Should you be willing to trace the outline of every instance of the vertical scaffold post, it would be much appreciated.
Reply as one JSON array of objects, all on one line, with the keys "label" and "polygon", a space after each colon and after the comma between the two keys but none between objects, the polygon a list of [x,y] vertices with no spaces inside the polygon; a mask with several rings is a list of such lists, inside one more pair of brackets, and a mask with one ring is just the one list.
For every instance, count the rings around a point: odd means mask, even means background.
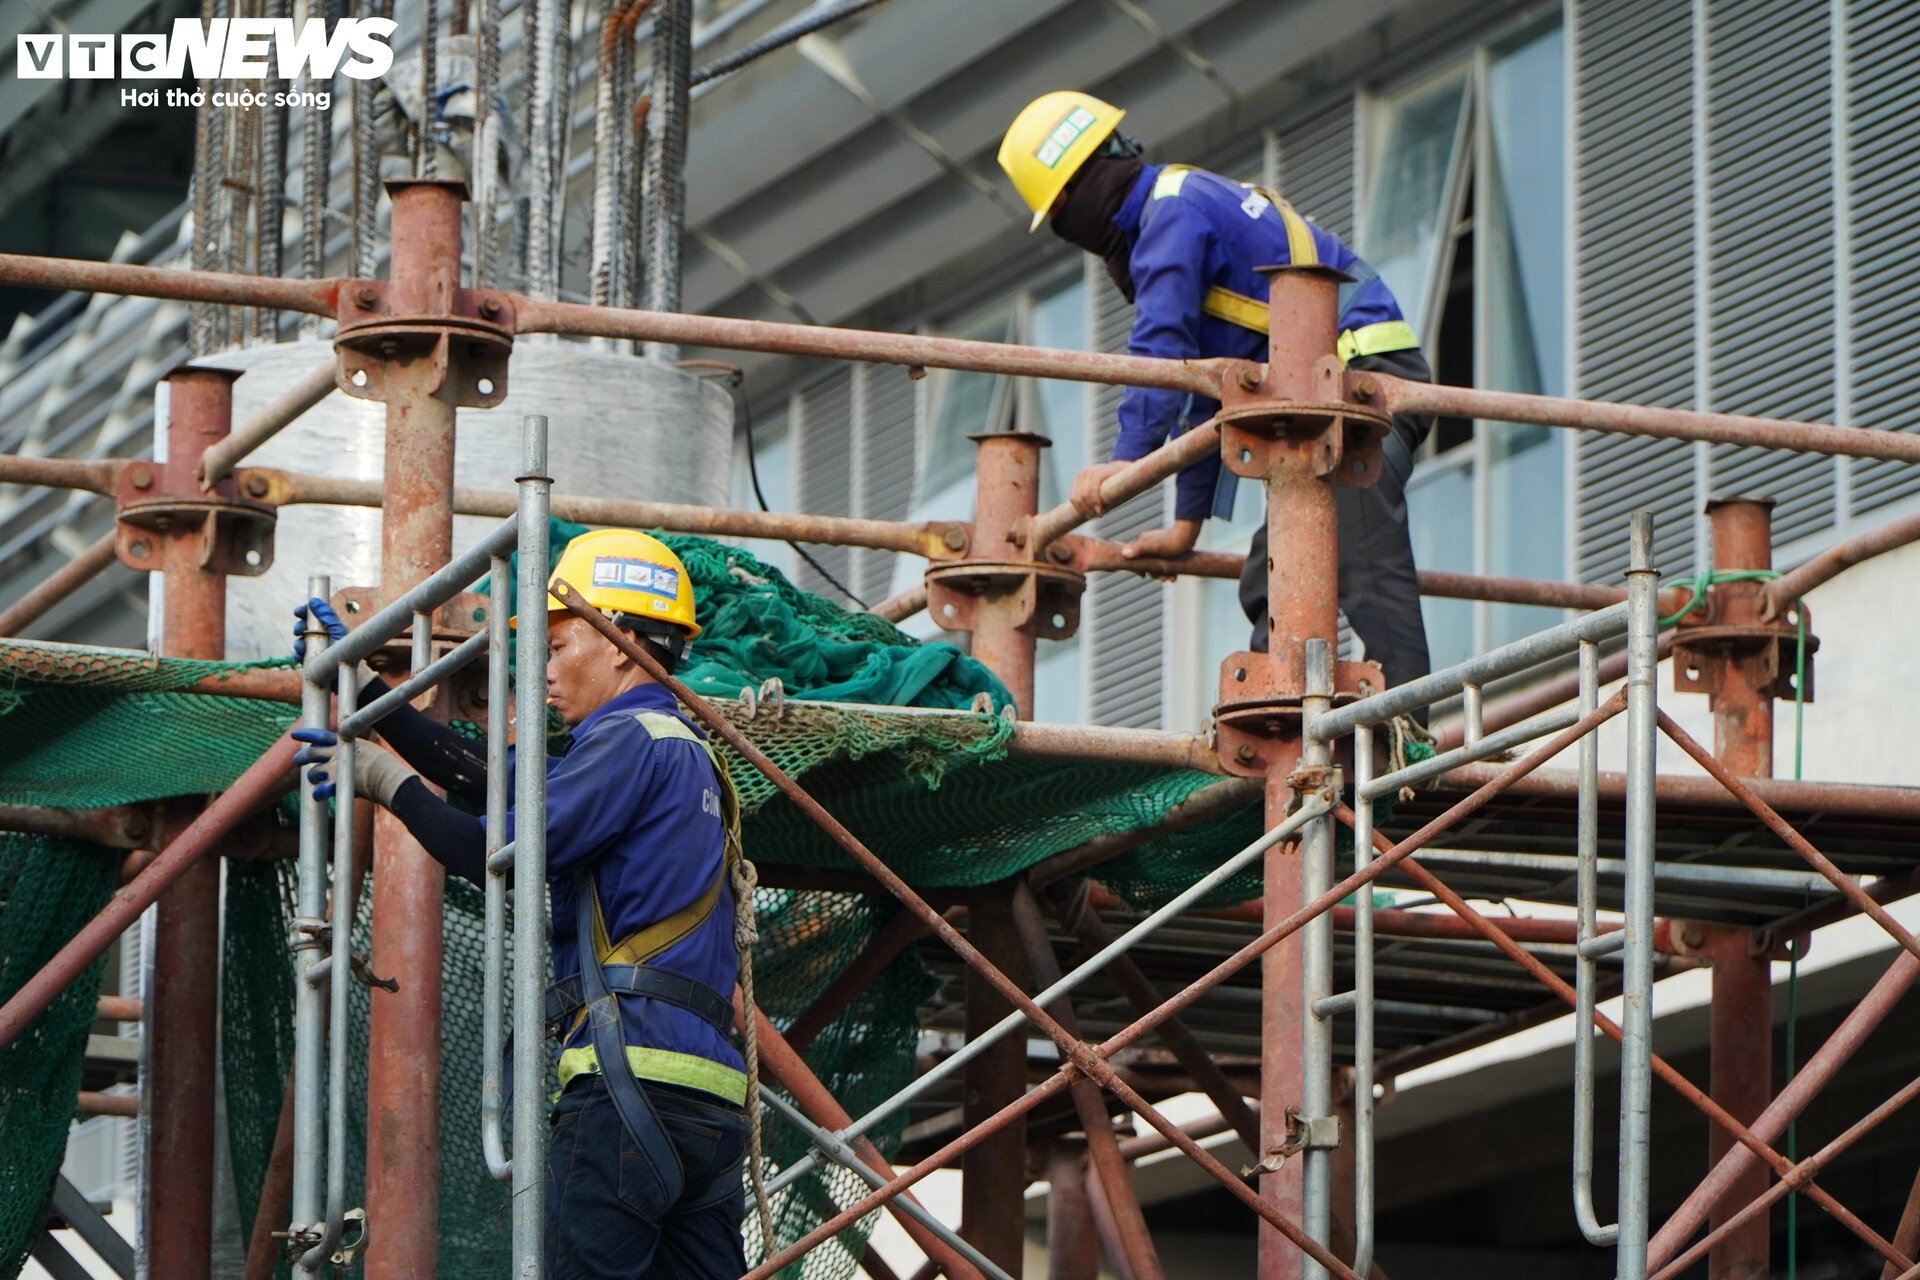
[{"label": "vertical scaffold post", "polygon": [[[1707,677],[1714,728],[1714,755],[1738,776],[1766,778],[1773,775],[1774,697],[1783,649],[1757,615],[1764,581],[1740,576],[1717,581],[1711,589],[1710,627],[1728,636],[1708,662],[1714,667]],[[1751,1124],[1771,1102],[1772,997],[1770,961],[1749,929],[1707,925],[1702,949],[1711,957],[1710,1086],[1712,1098],[1743,1123]],[[1772,569],[1770,499],[1732,498],[1709,502],[1715,574],[1740,575]],[[1710,1251],[1707,1280],[1750,1280],[1770,1274],[1770,1216],[1760,1213]],[[1767,1190],[1769,1172],[1756,1162],[1716,1205],[1709,1218],[1710,1231]],[[1712,1168],[1734,1143],[1720,1126],[1708,1125],[1708,1162]]]},{"label": "vertical scaffold post", "polygon": [[[322,1065],[326,1037],[326,995],[317,984],[307,980],[307,973],[322,957],[329,825],[326,802],[314,797],[314,784],[302,769],[300,781],[300,816],[295,915],[290,942],[296,978],[293,1141],[290,1233],[297,1242],[318,1231],[323,1209],[323,1171],[325,1078]],[[328,728],[331,698],[326,683],[303,675],[301,725],[307,728]],[[329,640],[325,625],[309,615],[303,635],[309,654],[324,649]],[[330,578],[317,574],[308,578],[308,599],[327,599],[331,593]],[[299,1277],[318,1277],[320,1264],[308,1265],[305,1249],[294,1254],[294,1274]]]},{"label": "vertical scaffold post", "polygon": [[[158,1280],[203,1276],[211,1265],[220,862],[206,857],[185,872],[155,906],[151,980],[142,1031],[147,1047],[143,1186],[147,1195],[145,1255],[150,1276]],[[202,558],[201,531],[185,521],[155,528],[161,539],[162,595],[161,651],[169,657],[223,659],[226,642],[226,578]],[[195,493],[195,470],[205,449],[230,432],[233,372],[189,365],[169,374],[164,492]],[[217,525],[208,524],[203,535],[210,540],[221,536]]]},{"label": "vertical scaffold post", "polygon": [[515,718],[521,747],[515,772],[513,1014],[515,1092],[512,1107],[512,1231],[514,1280],[540,1280],[543,1273],[544,1194],[547,1175],[544,1010],[548,971],[545,738],[548,616],[544,606],[549,572],[548,528],[552,479],[547,474],[547,418],[528,414],[524,424],[522,473],[518,478],[518,600],[521,606],[516,638]]},{"label": "vertical scaffold post", "polygon": [[1631,556],[1628,574],[1628,720],[1624,911],[1624,969],[1621,1053],[1617,1275],[1636,1278],[1646,1275],[1649,1216],[1651,1070],[1657,721],[1658,574],[1652,562],[1652,516],[1644,511],[1631,515]]},{"label": "vertical scaffold post", "polygon": [[1048,1280],[1097,1280],[1099,1272],[1098,1243],[1089,1198],[1089,1175],[1084,1144],[1062,1138],[1047,1148],[1046,1173],[1049,1185],[1047,1215]]},{"label": "vertical scaffold post", "polygon": [[[928,576],[942,615],[972,631],[972,654],[1006,684],[1017,716],[1032,716],[1039,579],[1018,564],[1025,553],[1011,541],[1016,524],[1036,513],[1043,437],[1025,432],[995,432],[972,435],[977,446],[974,532],[964,579]],[[1024,1249],[1027,1126],[1024,1117],[969,1149],[962,1158],[962,1236],[996,1265],[1019,1276]],[[1025,1038],[1008,1035],[966,1066],[963,1089],[963,1124],[972,1127],[1018,1099],[1026,1087]],[[1031,990],[1008,882],[980,887],[969,895],[967,935],[988,959],[1025,988]],[[969,1039],[982,1036],[1011,1010],[1011,1005],[971,967],[966,977],[966,1029]]]},{"label": "vertical scaffold post", "polygon": [[506,902],[508,878],[511,874],[511,850],[503,856],[511,801],[507,765],[511,722],[509,700],[513,694],[508,665],[513,638],[509,623],[514,589],[510,559],[497,555],[491,560],[488,614],[486,845],[484,922],[481,1116],[483,1156],[491,1176],[500,1181],[510,1180],[511,1162],[502,1130],[504,1115],[504,1069],[507,974]]},{"label": "vertical scaffold post", "polygon": [[[365,1198],[370,1235],[375,1243],[366,1256],[366,1280],[411,1280],[437,1271],[444,873],[393,816],[382,810],[377,817],[373,863],[372,964],[399,981],[398,992],[374,991],[369,1017],[368,1122]],[[409,345],[385,366],[386,423],[380,602],[391,602],[451,559],[456,391],[448,377],[449,338],[427,351]],[[458,183],[396,182],[388,184],[392,203],[392,263],[387,310],[398,317],[451,315],[460,271],[463,190]]]},{"label": "vertical scaffold post", "polygon": [[[1310,1129],[1317,1120],[1332,1123],[1333,1013],[1320,1011],[1317,1004],[1333,994],[1333,920],[1324,912],[1310,920],[1303,929],[1302,1021],[1299,1029],[1302,1078],[1300,1112],[1310,1131],[1303,1157],[1303,1226],[1311,1237],[1325,1244],[1331,1237],[1333,1148]],[[1313,900],[1333,884],[1334,830],[1331,815],[1312,822],[1306,830],[1300,872],[1303,899]],[[1306,641],[1304,715],[1308,721],[1330,709],[1333,686],[1332,641],[1316,635]],[[1301,764],[1310,769],[1331,767],[1331,751],[1327,741],[1306,737]],[[1302,1259],[1302,1275],[1309,1280],[1320,1280],[1326,1270],[1311,1259]]]}]

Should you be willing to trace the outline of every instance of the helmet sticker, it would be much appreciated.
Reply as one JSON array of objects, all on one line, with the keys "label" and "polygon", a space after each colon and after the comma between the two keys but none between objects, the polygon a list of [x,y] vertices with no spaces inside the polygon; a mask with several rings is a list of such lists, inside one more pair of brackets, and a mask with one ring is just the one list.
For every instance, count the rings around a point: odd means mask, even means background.
[{"label": "helmet sticker", "polygon": [[1068,149],[1096,120],[1095,115],[1084,107],[1076,105],[1041,143],[1035,152],[1036,158],[1043,164],[1050,168],[1056,167]]},{"label": "helmet sticker", "polygon": [[639,590],[673,599],[679,594],[679,573],[674,569],[642,560],[624,557],[603,556],[594,558],[591,585]]}]

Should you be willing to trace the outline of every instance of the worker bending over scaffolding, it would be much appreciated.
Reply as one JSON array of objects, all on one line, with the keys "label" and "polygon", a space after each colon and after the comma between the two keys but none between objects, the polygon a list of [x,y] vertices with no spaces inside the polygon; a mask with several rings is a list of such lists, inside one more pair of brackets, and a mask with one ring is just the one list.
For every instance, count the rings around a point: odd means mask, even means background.
[{"label": "worker bending over scaffolding", "polygon": [[[1175,359],[1226,357],[1263,361],[1267,353],[1268,283],[1259,268],[1281,264],[1326,266],[1344,273],[1337,351],[1348,366],[1428,382],[1432,373],[1392,293],[1373,270],[1333,233],[1306,220],[1277,194],[1188,166],[1145,164],[1140,143],[1116,132],[1125,111],[1084,93],[1052,92],[1024,107],[1004,136],[997,158],[1033,215],[1030,231],[1046,222],[1059,237],[1101,258],[1112,281],[1136,308],[1128,350],[1137,355]],[[1428,674],[1430,664],[1404,496],[1415,453],[1432,427],[1431,416],[1396,415],[1385,443],[1382,475],[1370,488],[1337,488],[1339,604],[1391,686]],[[1101,482],[1217,410],[1217,402],[1176,391],[1128,387],[1120,402],[1114,460],[1082,469],[1071,488],[1074,505],[1088,517],[1102,513]],[[1177,477],[1173,525],[1138,536],[1124,552],[1128,556],[1180,556],[1192,550],[1207,516],[1230,517],[1235,485],[1216,454],[1191,465]],[[1251,542],[1239,588],[1240,603],[1254,626],[1252,649],[1268,649],[1268,531],[1263,521]]]},{"label": "worker bending over scaffolding", "polygon": [[[547,856],[557,977],[547,1000],[548,1030],[560,1039],[558,1099],[552,1117],[545,1248],[549,1280],[631,1280],[635,1277],[734,1280],[746,1271],[742,1238],[749,1075],[730,1037],[737,969],[736,904],[751,897],[731,876],[740,859],[738,801],[724,763],[665,688],[549,595],[548,703],[573,730],[568,753],[547,761]],[[484,804],[486,772],[480,745],[409,706],[381,721],[389,751],[363,741],[354,752],[357,793],[389,809],[446,870],[479,884],[485,878],[486,823],[432,792],[427,781],[476,808]],[[576,584],[586,601],[628,630],[670,671],[698,630],[689,575],[672,550],[644,532],[610,529],[584,533],[567,546],[550,580]],[[312,780],[325,784],[335,736],[324,730],[299,730]],[[337,641],[346,630],[325,600],[304,605]],[[520,725],[527,742],[544,752],[545,725]]]}]

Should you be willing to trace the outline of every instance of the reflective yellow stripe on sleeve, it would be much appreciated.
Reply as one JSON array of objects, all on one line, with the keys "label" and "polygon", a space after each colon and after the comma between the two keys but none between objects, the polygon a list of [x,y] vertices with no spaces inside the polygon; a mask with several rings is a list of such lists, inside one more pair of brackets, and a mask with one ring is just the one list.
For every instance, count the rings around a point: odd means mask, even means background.
[{"label": "reflective yellow stripe on sleeve", "polygon": [[[629,1046],[626,1050],[629,1065],[635,1078],[701,1090],[743,1107],[747,1095],[747,1077],[741,1072],[723,1064],[695,1055],[654,1048]],[[563,1050],[558,1061],[558,1080],[562,1089],[578,1074],[601,1074],[596,1051],[590,1046]]]},{"label": "reflective yellow stripe on sleeve", "polygon": [[1378,322],[1342,332],[1337,343],[1337,352],[1343,365],[1357,356],[1366,356],[1416,348],[1419,344],[1411,326],[1404,320]]}]

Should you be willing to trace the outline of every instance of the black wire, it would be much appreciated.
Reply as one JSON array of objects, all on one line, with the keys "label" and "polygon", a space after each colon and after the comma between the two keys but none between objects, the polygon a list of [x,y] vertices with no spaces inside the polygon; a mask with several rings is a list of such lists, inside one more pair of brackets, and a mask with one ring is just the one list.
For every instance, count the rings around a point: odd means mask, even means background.
[{"label": "black wire", "polygon": [[848,0],[848,2],[827,10],[799,18],[694,71],[690,83],[694,86],[730,73],[765,55],[795,42],[813,32],[878,5],[884,0]]},{"label": "black wire", "polygon": [[[749,475],[754,495],[762,511],[771,513],[771,508],[763,492],[757,468],[757,460],[750,406],[741,381],[735,381],[733,385],[737,408],[742,421],[749,467]],[[791,548],[826,581],[864,611],[871,607],[841,582],[799,543],[786,539],[786,544]]]}]

